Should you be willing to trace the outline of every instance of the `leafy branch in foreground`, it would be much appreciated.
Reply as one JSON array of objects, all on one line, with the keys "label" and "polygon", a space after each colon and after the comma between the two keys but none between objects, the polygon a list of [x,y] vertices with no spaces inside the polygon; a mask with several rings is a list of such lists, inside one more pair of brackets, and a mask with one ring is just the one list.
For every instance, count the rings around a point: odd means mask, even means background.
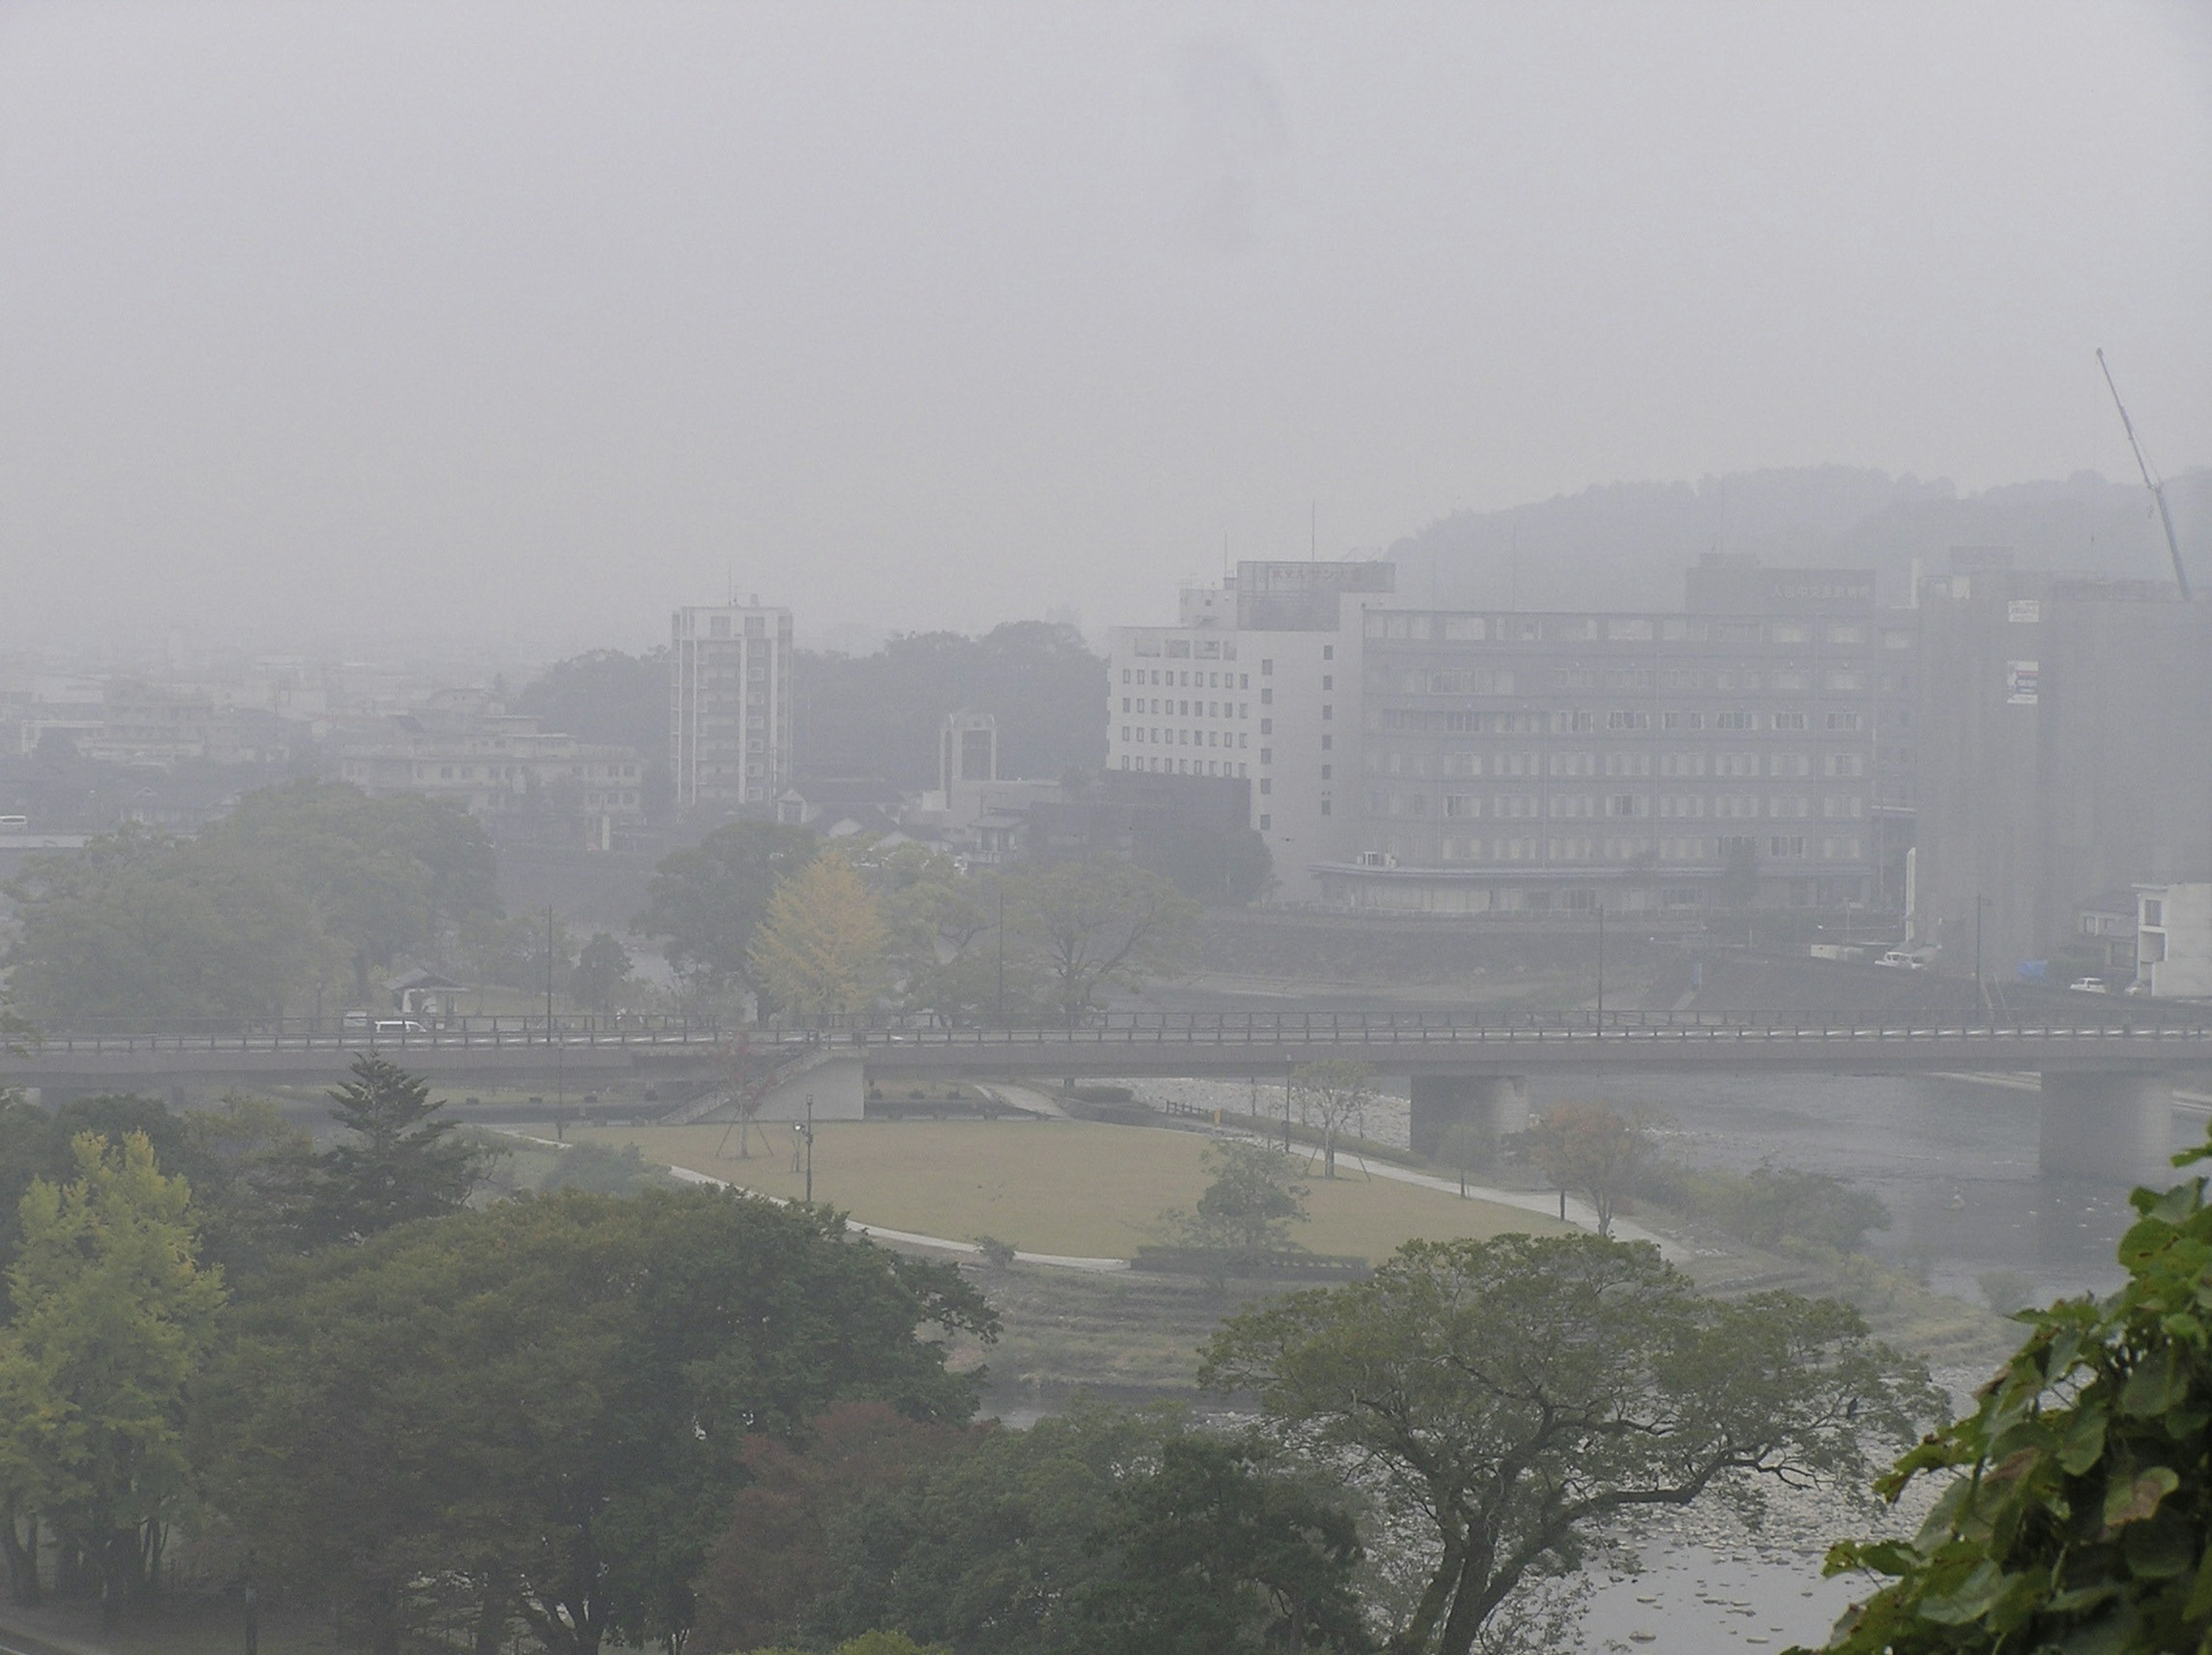
[{"label": "leafy branch in foreground", "polygon": [[[2105,1652],[2203,1650],[2212,1640],[2212,1476],[2208,1476],[2208,1426],[2212,1426],[2212,1358],[2206,1324],[2212,1315],[2212,1217],[2202,1175],[2162,1192],[2138,1188],[2130,1199],[2141,1216],[2118,1246],[2128,1282],[2101,1303],[2086,1296],[2019,1316],[2031,1330],[2024,1344],[1980,1394],[1977,1412],[1910,1451],[1875,1486],[1892,1503],[1922,1473],[1956,1472],[1914,1540],[1839,1543],[1829,1554],[1828,1573],[1865,1571],[1893,1580],[1844,1620],[1828,1647],[1853,1655],[1929,1655],[2052,1648]],[[2181,1166],[2212,1158],[2210,1144],[2175,1158]]]}]

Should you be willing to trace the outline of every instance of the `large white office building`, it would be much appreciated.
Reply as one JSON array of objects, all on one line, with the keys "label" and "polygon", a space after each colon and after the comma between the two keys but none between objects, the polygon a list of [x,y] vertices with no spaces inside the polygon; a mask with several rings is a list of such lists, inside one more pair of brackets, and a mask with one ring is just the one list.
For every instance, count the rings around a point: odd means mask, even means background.
[{"label": "large white office building", "polygon": [[1391,601],[1395,568],[1387,563],[1244,562],[1219,587],[1186,588],[1175,627],[1121,627],[1111,632],[1109,676],[1109,769],[1152,773],[1248,778],[1253,820],[1273,855],[1279,900],[1313,901],[1322,894],[1314,869],[1342,855],[1356,825],[1346,806],[1358,761],[1360,647],[1367,611]]},{"label": "large white office building", "polygon": [[757,597],[747,605],[689,606],[675,611],[672,623],[671,753],[677,807],[744,814],[765,812],[792,780],[793,618],[789,609],[760,605]]}]

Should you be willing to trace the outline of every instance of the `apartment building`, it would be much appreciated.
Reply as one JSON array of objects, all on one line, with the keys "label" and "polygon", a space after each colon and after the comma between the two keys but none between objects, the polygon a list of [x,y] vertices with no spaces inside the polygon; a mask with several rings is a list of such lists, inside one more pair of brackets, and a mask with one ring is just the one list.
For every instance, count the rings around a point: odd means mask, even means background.
[{"label": "apartment building", "polygon": [[676,804],[680,811],[704,810],[735,814],[766,814],[792,780],[793,617],[788,608],[761,605],[757,596],[747,605],[681,607],[672,617],[671,744]]},{"label": "apartment building", "polygon": [[1364,616],[1391,599],[1396,571],[1387,562],[1245,562],[1218,586],[1185,589],[1176,626],[1114,628],[1109,642],[1109,770],[1249,780],[1250,823],[1270,848],[1279,900],[1310,903],[1322,896],[1316,868],[1342,856],[1352,823],[1343,806],[1358,763],[1358,691]]}]

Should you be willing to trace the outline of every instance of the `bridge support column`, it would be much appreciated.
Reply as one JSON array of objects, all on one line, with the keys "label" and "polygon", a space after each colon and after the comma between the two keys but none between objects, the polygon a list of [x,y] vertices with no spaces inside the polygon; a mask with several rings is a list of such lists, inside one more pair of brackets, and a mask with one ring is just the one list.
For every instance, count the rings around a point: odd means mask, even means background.
[{"label": "bridge support column", "polygon": [[1437,1153],[1444,1135],[1449,1126],[1463,1122],[1498,1138],[1524,1129],[1528,1114],[1527,1079],[1522,1076],[1416,1075],[1412,1079],[1409,1130],[1411,1146],[1416,1153],[1432,1156]]},{"label": "bridge support column", "polygon": [[2170,1078],[2152,1074],[2045,1071],[2042,1074],[2039,1165],[2045,1174],[2099,1177],[2128,1184],[2144,1183],[2163,1188],[2175,1176],[2170,1163],[2173,1096]]}]

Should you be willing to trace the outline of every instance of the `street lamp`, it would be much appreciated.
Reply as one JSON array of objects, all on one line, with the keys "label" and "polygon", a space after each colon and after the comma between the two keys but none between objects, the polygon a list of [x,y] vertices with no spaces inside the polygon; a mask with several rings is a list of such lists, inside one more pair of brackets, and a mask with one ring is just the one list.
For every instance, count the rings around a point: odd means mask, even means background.
[{"label": "street lamp", "polygon": [[1605,917],[1603,906],[1601,901],[1596,904],[1597,940],[1596,1019],[1599,1031],[1602,1030],[1604,1009],[1604,931]]},{"label": "street lamp", "polygon": [[1975,975],[1978,1009],[1987,1011],[1988,999],[1984,974],[1984,932],[1983,924],[1984,910],[1994,905],[1993,900],[1978,893],[1975,899]]},{"label": "street lamp", "polygon": [[805,1120],[801,1136],[805,1147],[805,1202],[811,1206],[812,1202],[811,1149],[814,1140],[813,1114],[814,1097],[810,1092],[805,1098]]}]

